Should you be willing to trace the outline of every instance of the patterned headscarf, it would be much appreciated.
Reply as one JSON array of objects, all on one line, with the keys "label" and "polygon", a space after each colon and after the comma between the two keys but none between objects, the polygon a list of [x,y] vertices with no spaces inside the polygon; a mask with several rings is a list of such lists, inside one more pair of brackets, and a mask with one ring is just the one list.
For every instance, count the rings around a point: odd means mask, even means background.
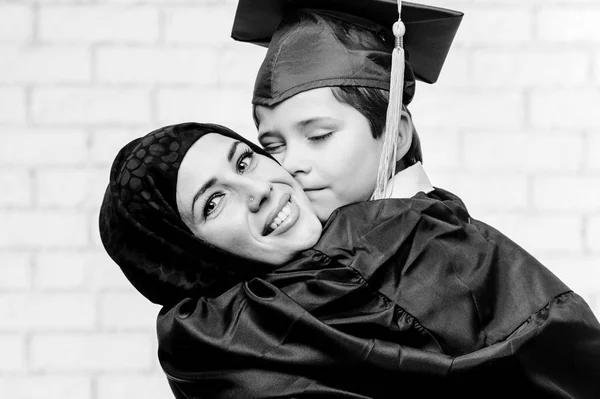
[{"label": "patterned headscarf", "polygon": [[196,237],[180,218],[176,203],[177,174],[183,158],[191,146],[205,134],[215,133],[241,141],[261,155],[271,157],[259,147],[232,131],[222,126],[211,124],[183,123],[158,129],[125,145],[119,152],[112,165],[109,182],[101,208],[99,221],[101,238],[107,252],[118,265],[135,288],[152,302],[163,305],[171,305],[189,296],[216,296],[240,281],[264,273],[266,267],[232,255],[211,245]]}]

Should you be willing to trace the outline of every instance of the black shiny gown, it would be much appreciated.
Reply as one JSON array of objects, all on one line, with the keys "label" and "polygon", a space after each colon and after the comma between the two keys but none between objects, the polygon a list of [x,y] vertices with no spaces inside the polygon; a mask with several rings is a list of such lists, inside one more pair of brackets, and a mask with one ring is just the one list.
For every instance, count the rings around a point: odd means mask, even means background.
[{"label": "black shiny gown", "polygon": [[217,298],[190,298],[161,311],[158,320],[159,358],[176,398],[400,398],[405,397],[518,398],[600,398],[600,325],[586,302],[523,249],[490,226],[471,218],[460,198],[438,188],[428,195],[421,193],[410,199],[391,199],[354,204],[338,209],[328,222],[318,244],[291,263],[263,277],[238,285]]}]

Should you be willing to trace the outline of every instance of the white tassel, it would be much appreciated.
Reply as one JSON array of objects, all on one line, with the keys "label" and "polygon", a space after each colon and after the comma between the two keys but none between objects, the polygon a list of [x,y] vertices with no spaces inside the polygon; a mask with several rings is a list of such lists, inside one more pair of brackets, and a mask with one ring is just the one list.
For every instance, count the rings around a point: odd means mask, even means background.
[{"label": "white tassel", "polygon": [[[375,190],[371,198],[372,200],[387,198],[391,193],[393,189],[393,179],[395,172],[397,148],[397,144],[401,122],[401,112],[403,104],[404,74],[404,64],[405,58],[403,46],[403,38],[405,31],[405,27],[401,19],[401,1],[399,0],[398,5],[399,20],[393,25],[393,32],[396,39],[396,44],[392,54],[391,77],[389,95],[389,102],[387,110],[385,132],[384,130],[383,146],[379,164]],[[388,187],[391,180],[391,185],[388,193]]]}]

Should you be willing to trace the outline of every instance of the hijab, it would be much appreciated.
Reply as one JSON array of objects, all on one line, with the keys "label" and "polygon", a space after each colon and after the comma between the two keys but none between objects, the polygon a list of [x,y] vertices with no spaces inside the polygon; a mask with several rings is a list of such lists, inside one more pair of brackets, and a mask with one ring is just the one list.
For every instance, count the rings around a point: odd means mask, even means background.
[{"label": "hijab", "polygon": [[272,158],[265,151],[228,128],[216,124],[182,123],[154,130],[145,136],[131,141],[120,150],[111,167],[109,182],[101,207],[99,221],[101,240],[106,250],[136,289],[152,302],[163,305],[171,305],[186,297],[217,296],[238,282],[264,273],[268,267],[228,253],[195,236],[180,217],[176,202],[176,192],[178,171],[185,154],[194,143],[206,134],[215,133],[243,142],[258,154]]}]

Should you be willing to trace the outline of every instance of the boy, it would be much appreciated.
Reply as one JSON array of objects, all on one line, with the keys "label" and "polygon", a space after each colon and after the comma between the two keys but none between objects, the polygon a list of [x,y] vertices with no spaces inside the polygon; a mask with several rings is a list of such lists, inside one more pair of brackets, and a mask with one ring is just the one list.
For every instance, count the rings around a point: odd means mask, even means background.
[{"label": "boy", "polygon": [[[461,355],[510,341],[509,334],[525,325],[542,307],[559,319],[566,309],[551,304],[563,303],[565,286],[528,253],[492,227],[471,218],[463,202],[454,195],[431,185],[423,167],[419,140],[407,108],[415,93],[415,79],[435,83],[462,17],[462,13],[406,2],[400,9],[407,33],[396,27],[396,36],[389,29],[398,14],[396,3],[380,0],[339,2],[335,1],[307,2],[298,1],[283,11],[274,6],[276,1],[252,3],[258,9],[246,10],[247,1],[241,0],[232,35],[247,42],[268,37],[264,25],[255,32],[245,21],[246,16],[269,15],[268,21],[275,21],[273,13],[281,12],[281,22],[273,32],[265,58],[259,70],[253,94],[254,114],[260,142],[303,186],[321,221],[325,223],[335,209],[372,198],[379,184],[375,177],[388,166],[380,164],[386,151],[386,135],[397,135],[394,150],[397,173],[389,176],[392,186],[383,198],[413,198],[412,206],[433,219],[455,225],[453,229],[431,235],[425,234],[419,239],[421,221],[412,227],[408,218],[385,216],[382,207],[376,212],[365,212],[363,225],[382,230],[385,223],[407,223],[380,235],[362,230],[356,219],[345,224],[342,217],[328,221],[327,228],[348,234],[357,245],[351,256],[341,251],[333,258],[347,260],[373,287],[406,310],[437,338],[447,354]],[[575,370],[595,368],[593,375],[600,375],[600,338],[597,319],[589,312],[579,313],[577,305],[568,312],[574,318],[560,327],[576,348],[587,346],[595,361],[576,361],[569,355],[548,361],[547,366],[563,370],[563,376],[548,372],[546,384],[561,386],[565,392],[596,392],[600,386]],[[410,240],[412,248],[423,246],[429,250],[394,261],[384,261],[365,254],[365,262],[356,261],[363,248],[397,248],[396,254],[403,252],[387,235],[396,235],[401,242],[405,229],[418,238]],[[539,347],[567,350],[568,346],[548,338],[551,334],[539,332]],[[592,323],[594,339],[588,341],[576,326],[584,319]],[[475,303],[460,303],[468,295],[455,285],[454,277],[467,287]],[[391,110],[394,90],[402,92],[401,110]],[[411,278],[410,264],[417,265],[421,273],[409,286],[402,282]],[[398,61],[405,65],[401,83],[393,87]],[[528,367],[532,368],[545,357],[545,350],[528,355],[534,359]],[[438,292],[439,296],[424,294],[407,300],[417,285],[423,292]],[[407,62],[394,57],[402,40]],[[452,269],[436,276],[436,266],[452,264]],[[453,301],[455,306],[441,307],[437,302],[442,298]],[[481,326],[471,330],[465,327],[467,319]],[[335,254],[335,239],[331,238],[331,247],[324,252]],[[445,317],[430,311],[444,308]],[[390,126],[399,125],[397,130],[386,128],[386,121]],[[570,363],[572,375],[565,373]],[[496,258],[488,263],[482,257]],[[319,245],[326,249],[323,238]]]}]

